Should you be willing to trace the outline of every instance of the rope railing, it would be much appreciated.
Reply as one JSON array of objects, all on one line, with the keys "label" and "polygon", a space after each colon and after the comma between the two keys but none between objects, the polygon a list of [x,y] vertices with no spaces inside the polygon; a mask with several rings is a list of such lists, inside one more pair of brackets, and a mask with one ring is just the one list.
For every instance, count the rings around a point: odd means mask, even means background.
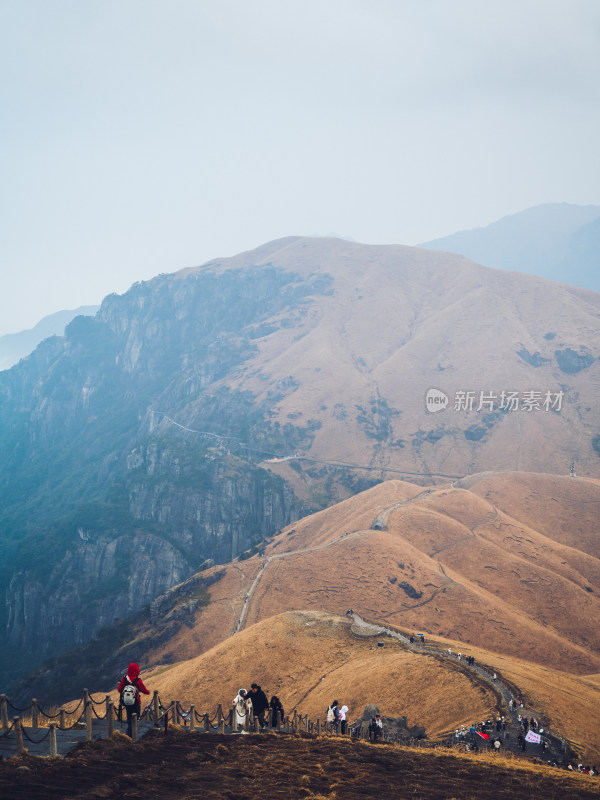
[{"label": "rope railing", "polygon": [[92,704],[91,709],[93,714],[97,719],[101,720],[106,719],[107,713],[106,715],[106,711],[102,716],[96,710],[94,706]]},{"label": "rope railing", "polygon": [[84,698],[82,698],[73,709],[65,708],[64,710],[66,715],[71,716],[75,715],[78,711],[81,706],[83,706],[84,702]]},{"label": "rope railing", "polygon": [[22,728],[23,736],[28,741],[33,744],[38,744],[42,743],[49,738],[50,734],[50,728],[46,729],[46,733],[39,739],[35,739],[27,733],[27,729],[23,726]]},{"label": "rope railing", "polygon": [[[5,741],[12,736],[16,738],[17,753],[25,753],[25,741],[37,747],[50,738],[50,755],[57,756],[57,733],[85,728],[85,739],[91,742],[93,718],[107,724],[107,734],[104,738],[113,738],[115,719],[122,723],[122,715],[107,694],[101,702],[96,700],[84,689],[84,696],[72,709],[62,708],[55,714],[50,714],[42,710],[35,699],[24,711],[32,711],[32,725],[27,728],[23,723],[22,717],[15,716],[11,723],[8,719],[8,708],[16,708],[5,695],[0,695],[0,741]],[[146,719],[156,727],[164,726],[166,736],[169,724],[186,728],[192,731],[231,733],[237,732],[238,725],[234,723],[234,710],[232,706],[225,714],[220,703],[215,713],[198,713],[192,703],[187,709],[175,698],[166,707],[156,691],[139,716],[133,715],[133,741],[138,740],[138,723]],[[267,716],[267,731],[290,734],[304,732],[310,735],[342,736],[370,742],[372,735],[367,724],[363,720],[347,726],[344,734],[337,731],[335,724],[310,719],[308,714],[301,714],[296,710],[282,719],[279,714],[274,725],[271,708]],[[434,741],[418,739],[397,734],[383,734],[378,739],[387,743],[408,747],[429,748],[450,747],[454,746],[447,736]],[[249,709],[242,727],[248,733],[259,732],[259,719]],[[50,722],[49,726],[39,724],[38,714]],[[104,714],[99,713],[94,706],[105,706]],[[34,736],[39,729],[46,731],[40,736]],[[67,717],[76,720],[67,725]],[[78,711],[83,705],[83,713],[78,716]],[[52,721],[60,717],[59,725]]]},{"label": "rope railing", "polygon": [[40,705],[38,708],[39,713],[47,719],[51,720],[56,719],[60,717],[61,712],[60,710],[55,714],[46,713]]},{"label": "rope railing", "polygon": [[0,739],[5,738],[7,738],[14,729],[15,725],[14,720],[7,728],[7,729],[0,734]]},{"label": "rope railing", "polygon": [[17,712],[18,714],[22,714],[30,711],[32,707],[32,704],[26,707],[22,708],[15,706],[11,701],[7,699],[7,703],[13,711]]},{"label": "rope railing", "polygon": [[91,702],[96,705],[102,705],[106,703],[106,696],[105,696],[100,700],[95,700],[92,694],[91,693],[87,696]]}]

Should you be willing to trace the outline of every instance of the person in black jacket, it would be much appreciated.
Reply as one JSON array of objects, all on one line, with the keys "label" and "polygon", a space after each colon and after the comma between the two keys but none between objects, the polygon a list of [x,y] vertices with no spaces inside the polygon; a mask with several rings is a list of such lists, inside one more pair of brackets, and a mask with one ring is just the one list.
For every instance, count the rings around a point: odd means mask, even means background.
[{"label": "person in black jacket", "polygon": [[251,699],[254,716],[258,718],[261,731],[268,725],[265,719],[265,712],[269,707],[269,701],[260,686],[254,682],[251,686],[250,700]]},{"label": "person in black jacket", "polygon": [[277,696],[273,696],[271,700],[269,705],[271,710],[271,727],[276,728],[280,719],[283,724],[284,716],[284,710],[281,702]]}]

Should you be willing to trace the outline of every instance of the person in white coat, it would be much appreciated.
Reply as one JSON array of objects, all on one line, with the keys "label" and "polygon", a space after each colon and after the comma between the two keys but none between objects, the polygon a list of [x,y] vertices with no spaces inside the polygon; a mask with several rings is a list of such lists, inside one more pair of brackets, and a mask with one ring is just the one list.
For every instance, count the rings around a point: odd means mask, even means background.
[{"label": "person in white coat", "polygon": [[346,734],[347,719],[348,705],[343,705],[340,710],[340,730],[342,735]]},{"label": "person in white coat", "polygon": [[246,690],[241,688],[233,701],[233,707],[234,711],[233,720],[233,730],[239,733],[242,732],[249,714],[251,707],[251,701],[247,694]]}]

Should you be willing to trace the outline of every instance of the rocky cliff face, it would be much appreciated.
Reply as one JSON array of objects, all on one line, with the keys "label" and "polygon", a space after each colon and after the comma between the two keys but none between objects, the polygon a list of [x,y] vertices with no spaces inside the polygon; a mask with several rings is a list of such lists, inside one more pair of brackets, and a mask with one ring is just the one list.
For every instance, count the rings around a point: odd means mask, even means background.
[{"label": "rocky cliff face", "polygon": [[[296,286],[295,276],[268,269],[259,275],[193,276],[184,281],[166,277],[133,287],[127,295],[107,297],[97,318],[78,318],[68,327],[65,338],[47,339],[29,359],[0,375],[0,441],[5,458],[0,466],[1,515],[0,622],[5,627],[7,646],[0,657],[0,683],[14,679],[46,657],[85,643],[97,630],[127,616],[197,570],[206,558],[224,562],[256,544],[306,510],[283,480],[256,466],[261,454],[252,452],[252,445],[276,444],[264,410],[249,393],[235,394],[218,383],[254,351],[253,336],[265,317],[280,313],[316,288],[309,281]],[[170,422],[164,411],[192,422],[205,433],[194,433]]]},{"label": "rocky cliff face", "polygon": [[95,535],[78,528],[80,543],[67,551],[44,579],[33,577],[27,570],[14,573],[7,589],[7,637],[10,644],[22,650],[29,650],[34,642],[39,654],[45,656],[67,648],[84,644],[97,629],[110,625],[116,619],[130,616],[139,606],[151,602],[165,587],[180,582],[189,572],[189,565],[181,552],[160,537],[144,534],[112,538],[109,534]]}]

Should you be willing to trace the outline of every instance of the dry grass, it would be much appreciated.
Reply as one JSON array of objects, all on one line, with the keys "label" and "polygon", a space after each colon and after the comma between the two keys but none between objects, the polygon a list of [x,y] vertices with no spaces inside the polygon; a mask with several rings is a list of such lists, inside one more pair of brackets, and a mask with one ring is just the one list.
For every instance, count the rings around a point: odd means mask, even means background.
[{"label": "dry grass", "polygon": [[[600,510],[600,482],[588,480],[579,482],[546,475],[494,474],[461,482],[466,488],[436,487],[429,492],[401,481],[390,481],[299,522],[277,537],[266,553],[274,557],[253,594],[246,619],[248,625],[289,610],[309,609],[341,614],[350,606],[363,616],[427,632],[571,672],[590,674],[600,672],[600,628],[594,623],[600,612],[600,554],[593,520]],[[243,607],[243,600],[264,560],[257,557],[227,566],[223,578],[211,587],[212,604],[198,615],[194,630],[185,629],[153,655],[158,663],[167,650],[183,660],[206,650],[231,635]],[[553,532],[546,510],[536,530],[533,517],[550,500],[557,524]],[[386,516],[387,532],[370,531],[373,521],[388,509],[401,504]],[[331,544],[325,549],[279,558],[291,551],[302,551]],[[407,594],[400,586],[412,587],[418,598]]]},{"label": "dry grass", "polygon": [[407,715],[409,725],[424,724],[430,737],[489,715],[496,705],[492,690],[484,691],[462,673],[446,669],[437,660],[412,653],[396,644],[377,649],[373,640],[356,640],[350,633],[348,620],[323,614],[291,613],[260,623],[173,671],[148,679],[163,697],[178,696],[184,704],[194,703],[199,712],[215,709],[218,702],[228,709],[238,689],[257,680],[269,694],[280,696],[287,713],[295,708],[301,713],[324,720],[326,708],[334,698],[349,705],[349,720],[359,717],[367,703],[377,703],[383,713],[392,716]]},{"label": "dry grass", "polygon": [[134,746],[125,738],[83,746],[69,759],[41,760],[27,757],[12,759],[0,766],[0,784],[4,796],[32,800],[40,797],[132,800],[153,796],[162,800],[196,800],[200,795],[207,800],[242,799],[257,795],[266,800],[285,798],[321,797],[338,800],[361,800],[376,796],[382,800],[440,800],[454,797],[466,800],[492,794],[495,800],[513,800],[517,796],[543,798],[547,800],[591,800],[598,797],[599,779],[498,757],[460,756],[450,751],[418,751],[386,745],[370,746],[332,738],[274,736],[234,737],[174,732],[167,738],[157,732]]}]

